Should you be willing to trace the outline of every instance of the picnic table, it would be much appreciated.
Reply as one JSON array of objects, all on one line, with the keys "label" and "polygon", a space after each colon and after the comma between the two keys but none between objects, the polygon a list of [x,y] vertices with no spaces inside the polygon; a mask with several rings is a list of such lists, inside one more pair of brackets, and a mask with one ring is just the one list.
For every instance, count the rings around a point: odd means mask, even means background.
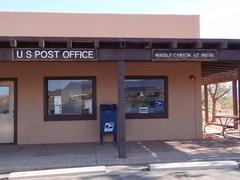
[{"label": "picnic table", "polygon": [[238,119],[239,117],[235,115],[216,115],[215,118],[218,119],[219,119],[220,123],[220,125],[226,128],[229,127],[229,128],[232,127],[233,129],[235,122],[238,122]]},{"label": "picnic table", "polygon": [[219,133],[217,134],[222,134],[224,137],[225,138],[229,137],[229,134],[233,133],[240,137],[240,131],[235,129],[239,129],[240,121],[239,122],[239,117],[235,115],[216,115],[215,118],[216,118],[216,122],[210,122],[206,124],[205,124],[204,128],[204,132],[208,134],[209,134],[208,130],[206,130],[210,127],[218,129],[220,128]]}]

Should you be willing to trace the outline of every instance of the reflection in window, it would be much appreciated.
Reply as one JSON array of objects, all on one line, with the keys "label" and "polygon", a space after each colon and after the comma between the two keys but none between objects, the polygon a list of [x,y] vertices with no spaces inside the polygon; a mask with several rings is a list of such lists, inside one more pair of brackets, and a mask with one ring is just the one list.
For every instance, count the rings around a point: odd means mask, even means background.
[{"label": "reflection in window", "polygon": [[86,79],[82,80],[72,79],[73,80],[67,79],[69,80],[48,80],[48,115],[83,115],[92,114],[93,112],[93,81],[90,79]]},{"label": "reflection in window", "polygon": [[163,78],[153,78],[147,77],[149,78],[140,78],[142,79],[134,78],[128,78],[125,80],[126,88],[126,113],[129,114],[160,114],[166,112],[165,91],[165,79]]},{"label": "reflection in window", "polygon": [[9,113],[9,101],[10,87],[6,86],[0,86],[0,114],[5,113]]}]

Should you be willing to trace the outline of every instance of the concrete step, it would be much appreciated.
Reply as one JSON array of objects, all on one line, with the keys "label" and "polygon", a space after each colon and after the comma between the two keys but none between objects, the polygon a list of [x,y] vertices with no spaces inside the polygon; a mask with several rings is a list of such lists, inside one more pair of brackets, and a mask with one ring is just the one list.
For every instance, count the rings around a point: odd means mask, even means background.
[{"label": "concrete step", "polygon": [[234,161],[203,161],[201,162],[187,162],[169,163],[163,163],[153,164],[149,164],[149,167],[150,171],[155,171],[176,170],[197,170],[216,169],[238,169],[239,167],[239,166],[238,162]]},{"label": "concrete step", "polygon": [[8,179],[12,180],[15,179],[27,179],[40,178],[55,177],[55,178],[59,177],[68,176],[66,177],[80,175],[84,173],[105,173],[106,171],[106,167],[104,166],[91,166],[93,167],[88,167],[70,168],[58,169],[44,170],[32,171],[18,172],[14,172],[9,174]]}]

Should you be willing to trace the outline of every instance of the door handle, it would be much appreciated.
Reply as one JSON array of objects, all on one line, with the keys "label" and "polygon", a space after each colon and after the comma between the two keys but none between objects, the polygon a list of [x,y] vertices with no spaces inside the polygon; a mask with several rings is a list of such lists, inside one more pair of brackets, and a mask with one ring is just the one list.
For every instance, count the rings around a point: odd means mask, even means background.
[{"label": "door handle", "polygon": [[12,111],[12,116],[16,115],[15,114],[15,110]]}]

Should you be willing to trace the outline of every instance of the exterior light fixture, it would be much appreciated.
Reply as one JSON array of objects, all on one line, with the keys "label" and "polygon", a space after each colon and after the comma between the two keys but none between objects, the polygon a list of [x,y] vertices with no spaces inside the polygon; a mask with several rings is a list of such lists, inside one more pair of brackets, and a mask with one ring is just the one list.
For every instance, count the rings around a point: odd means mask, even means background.
[{"label": "exterior light fixture", "polygon": [[190,75],[189,78],[192,82],[193,81],[195,80],[195,76],[194,75]]}]

